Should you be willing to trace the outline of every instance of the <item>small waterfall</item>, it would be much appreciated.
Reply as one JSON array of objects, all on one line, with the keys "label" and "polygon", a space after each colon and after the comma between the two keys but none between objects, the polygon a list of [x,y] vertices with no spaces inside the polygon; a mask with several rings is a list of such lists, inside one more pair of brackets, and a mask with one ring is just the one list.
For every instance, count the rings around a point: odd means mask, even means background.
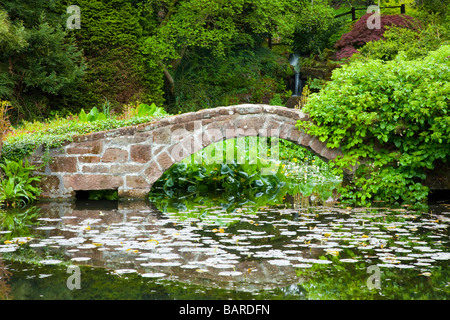
[{"label": "small waterfall", "polygon": [[299,72],[295,72],[295,80],[294,87],[293,96],[298,96],[300,94],[301,82],[300,78],[300,74]]},{"label": "small waterfall", "polygon": [[300,74],[299,55],[297,54],[292,54],[289,60],[289,62],[294,68],[295,73],[294,76],[294,85],[293,92],[292,96],[298,96],[301,92],[301,88],[302,84],[300,78]]}]

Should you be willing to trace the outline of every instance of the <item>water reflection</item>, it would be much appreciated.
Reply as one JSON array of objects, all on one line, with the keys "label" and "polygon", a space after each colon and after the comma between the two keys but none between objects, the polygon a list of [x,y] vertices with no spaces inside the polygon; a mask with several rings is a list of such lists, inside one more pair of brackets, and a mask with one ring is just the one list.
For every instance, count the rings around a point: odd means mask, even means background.
[{"label": "water reflection", "polygon": [[[32,226],[30,235],[13,237],[0,245],[0,250],[7,259],[27,261],[33,260],[45,265],[68,264],[84,265],[111,270],[118,276],[138,275],[146,279],[166,279],[177,282],[199,285],[203,288],[221,288],[257,294],[281,288],[288,293],[307,291],[310,297],[340,298],[323,292],[337,289],[333,279],[342,278],[346,286],[359,279],[354,290],[366,291],[367,266],[374,265],[380,267],[385,277],[390,274],[391,283],[384,278],[384,284],[389,285],[402,277],[411,281],[427,281],[421,278],[439,276],[439,290],[448,296],[448,258],[448,235],[449,211],[447,206],[439,206],[430,214],[421,215],[402,209],[341,208],[334,206],[310,206],[311,199],[293,198],[292,203],[269,207],[244,205],[230,212],[219,205],[198,205],[182,210],[166,207],[166,212],[161,212],[155,205],[143,202],[119,202],[49,203],[40,205],[39,225]],[[8,279],[5,273],[1,279]]]}]

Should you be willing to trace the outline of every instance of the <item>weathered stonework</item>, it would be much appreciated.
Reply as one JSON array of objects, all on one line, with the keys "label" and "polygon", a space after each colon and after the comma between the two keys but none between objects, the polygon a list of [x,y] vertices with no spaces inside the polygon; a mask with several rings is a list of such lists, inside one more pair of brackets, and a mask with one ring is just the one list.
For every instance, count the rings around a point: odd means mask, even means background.
[{"label": "weathered stonework", "polygon": [[[145,198],[153,185],[167,169],[177,162],[214,142],[237,137],[250,136],[268,136],[279,137],[293,142],[311,150],[327,161],[341,154],[340,150],[327,148],[325,143],[295,128],[297,120],[309,121],[309,117],[299,110],[276,106],[244,104],[235,106],[208,109],[172,116],[156,121],[135,126],[74,137],[73,142],[65,144],[62,148],[51,150],[52,161],[39,174],[44,176],[42,183],[42,198],[72,198],[77,190],[88,190],[117,189],[121,198]],[[33,163],[40,163],[44,151],[40,147],[28,158]]]}]

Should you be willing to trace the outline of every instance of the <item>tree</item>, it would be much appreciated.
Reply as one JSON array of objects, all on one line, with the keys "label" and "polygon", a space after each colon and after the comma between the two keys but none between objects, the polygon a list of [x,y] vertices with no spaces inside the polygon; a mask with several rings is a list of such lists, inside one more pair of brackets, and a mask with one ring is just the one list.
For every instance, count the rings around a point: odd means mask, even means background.
[{"label": "tree", "polygon": [[72,5],[79,5],[81,12],[81,28],[73,31],[77,43],[84,52],[87,67],[82,87],[78,90],[84,93],[78,97],[87,105],[97,105],[106,97],[117,104],[125,104],[137,100],[159,104],[163,102],[163,75],[160,67],[152,65],[140,50],[144,32],[148,33],[152,30],[152,26],[149,22],[145,2],[141,1],[119,0],[76,0],[62,2],[65,6]]},{"label": "tree", "polygon": [[15,1],[4,1],[0,14],[0,98],[10,100],[14,107],[14,115],[19,118],[46,112],[47,105],[51,98],[60,95],[64,95],[65,90],[75,85],[82,77],[84,68],[81,51],[75,46],[73,40],[62,26],[62,17],[52,10],[54,1],[36,1],[26,0],[19,3]]},{"label": "tree", "polygon": [[214,56],[223,56],[227,51],[238,45],[253,46],[258,38],[278,37],[291,44],[296,26],[300,21],[312,15],[314,6],[322,6],[327,5],[328,1],[314,1],[315,5],[308,0],[279,0],[275,1],[261,0],[184,0],[172,0],[167,2],[149,1],[154,17],[153,21],[158,22],[153,34],[145,39],[143,47],[151,62],[162,67],[171,92],[173,92],[175,83],[172,74],[188,51],[198,48],[209,49]]}]

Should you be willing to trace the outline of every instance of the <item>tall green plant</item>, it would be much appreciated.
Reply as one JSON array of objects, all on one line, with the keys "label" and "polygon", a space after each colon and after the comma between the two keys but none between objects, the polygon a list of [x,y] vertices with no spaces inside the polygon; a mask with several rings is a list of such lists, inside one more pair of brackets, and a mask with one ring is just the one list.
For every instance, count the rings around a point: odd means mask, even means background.
[{"label": "tall green plant", "polygon": [[35,201],[42,191],[36,184],[40,182],[41,178],[37,176],[33,176],[32,174],[36,167],[29,165],[28,161],[23,162],[21,161],[17,162],[15,161],[5,160],[5,163],[0,164],[0,168],[1,168],[5,177],[0,183],[0,206],[13,207],[24,206],[27,204]]},{"label": "tall green plant", "polygon": [[9,124],[7,112],[9,108],[9,102],[7,101],[0,101],[0,158],[1,158],[3,143],[3,138],[5,133],[9,127]]},{"label": "tall green plant", "polygon": [[93,107],[87,115],[84,110],[83,108],[79,114],[79,120],[82,122],[91,122],[105,120],[107,119],[107,117],[105,113],[99,111],[97,107]]}]

